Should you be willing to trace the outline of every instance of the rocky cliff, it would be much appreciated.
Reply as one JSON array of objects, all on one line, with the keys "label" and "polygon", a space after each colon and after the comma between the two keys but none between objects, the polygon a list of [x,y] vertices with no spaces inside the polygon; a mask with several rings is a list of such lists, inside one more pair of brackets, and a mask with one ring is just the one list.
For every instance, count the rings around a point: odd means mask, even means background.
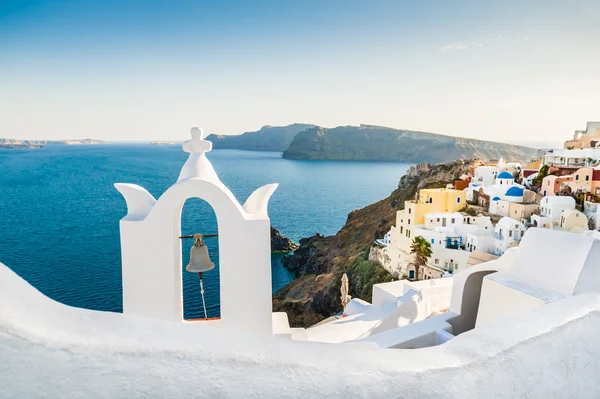
[{"label": "rocky cliff", "polygon": [[340,280],[343,273],[347,272],[350,282],[350,295],[370,301],[373,284],[392,280],[392,276],[381,267],[368,260],[369,247],[376,238],[381,238],[395,222],[396,211],[403,209],[405,200],[414,198],[420,188],[444,187],[468,171],[470,161],[458,161],[446,164],[413,166],[401,179],[398,187],[389,197],[359,210],[352,211],[348,216],[347,222],[335,236],[325,236],[318,234],[301,240],[299,248],[290,256],[284,258],[283,263],[297,278],[274,294],[274,311],[287,311],[291,325],[307,327],[341,310],[340,295]]},{"label": "rocky cliff", "polygon": [[342,126],[331,129],[316,127],[298,133],[283,154],[283,158],[298,159],[359,160],[384,161],[419,162],[429,162],[434,163],[451,161],[457,159],[479,158],[483,160],[496,159],[503,157],[509,161],[528,161],[535,155],[536,151],[530,148],[521,146],[421,132],[394,129],[383,127],[363,125],[359,126]]},{"label": "rocky cliff", "polygon": [[285,253],[293,251],[297,249],[298,245],[296,244],[288,238],[282,235],[279,230],[271,226],[271,252],[280,252]]},{"label": "rocky cliff", "polygon": [[263,151],[275,151],[282,152],[286,150],[296,135],[300,132],[309,128],[313,128],[314,125],[298,123],[286,126],[263,126],[260,130],[252,132],[247,132],[240,135],[209,135],[206,139],[212,142],[214,149],[233,149]]}]

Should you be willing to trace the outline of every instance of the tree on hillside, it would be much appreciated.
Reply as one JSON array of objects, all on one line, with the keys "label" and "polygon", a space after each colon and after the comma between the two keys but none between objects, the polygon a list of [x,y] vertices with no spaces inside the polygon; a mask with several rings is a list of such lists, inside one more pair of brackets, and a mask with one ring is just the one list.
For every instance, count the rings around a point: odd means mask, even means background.
[{"label": "tree on hillside", "polygon": [[545,164],[540,169],[537,176],[532,180],[532,187],[535,191],[539,193],[541,189],[541,185],[543,180],[549,173],[549,165]]},{"label": "tree on hillside", "polygon": [[413,239],[411,246],[411,254],[415,254],[415,273],[417,280],[419,277],[419,271],[420,267],[425,266],[428,260],[432,254],[431,244],[421,236],[418,236]]}]

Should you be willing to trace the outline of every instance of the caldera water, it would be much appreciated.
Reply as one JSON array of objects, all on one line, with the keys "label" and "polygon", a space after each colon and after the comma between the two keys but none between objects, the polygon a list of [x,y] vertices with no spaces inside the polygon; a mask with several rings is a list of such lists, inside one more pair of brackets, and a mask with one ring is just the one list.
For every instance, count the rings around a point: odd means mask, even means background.
[{"label": "caldera water", "polygon": [[[47,296],[64,304],[91,309],[118,312],[122,310],[122,301],[119,221],[126,213],[126,203],[112,184],[118,182],[133,183],[144,187],[157,198],[175,182],[188,154],[183,152],[180,145],[164,146],[144,144],[109,144],[105,145],[53,145],[38,149],[0,149],[0,260]],[[207,154],[222,182],[228,186],[241,204],[257,188],[268,183],[280,183],[269,204],[270,223],[294,241],[319,232],[325,235],[335,234],[344,224],[349,212],[389,196],[410,164],[374,162],[303,161],[282,159],[280,153],[230,150],[214,150]],[[201,199],[190,199],[185,204],[182,215],[182,234],[217,233],[216,217],[211,207]],[[204,276],[208,317],[219,316],[218,240],[207,238],[206,243],[216,267]],[[184,317],[189,318],[204,317],[197,275],[183,271]],[[273,292],[292,280],[293,276],[281,264],[281,254],[272,254]],[[184,266],[189,262],[189,249],[194,240],[182,240]]]}]

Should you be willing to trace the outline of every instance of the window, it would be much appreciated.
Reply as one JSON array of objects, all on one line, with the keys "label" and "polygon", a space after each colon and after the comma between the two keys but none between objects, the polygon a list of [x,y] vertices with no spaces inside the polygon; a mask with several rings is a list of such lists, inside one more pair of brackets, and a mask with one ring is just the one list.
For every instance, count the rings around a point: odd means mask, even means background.
[{"label": "window", "polygon": [[513,237],[512,236],[513,231],[511,230],[509,230],[509,237]]},{"label": "window", "polygon": [[400,226],[400,234],[403,234],[403,226]]},{"label": "window", "polygon": [[440,218],[437,218],[437,222],[439,223],[440,222]]},{"label": "window", "polygon": [[415,272],[414,270],[410,270],[409,273],[409,279],[411,279],[411,280],[415,278]]},{"label": "window", "polygon": [[410,218],[407,222],[410,226]]},{"label": "window", "polygon": [[455,219],[453,217],[451,220],[452,225],[453,224],[455,223]]},{"label": "window", "polygon": [[584,180],[589,181],[589,175],[584,178],[586,179]]},{"label": "window", "polygon": [[457,203],[460,203],[461,202],[461,198],[459,196],[457,199]]},{"label": "window", "polygon": [[431,198],[429,198],[429,203],[432,203],[433,201],[433,199]]},{"label": "window", "polygon": [[412,209],[410,207],[408,210],[409,215],[410,214],[411,214]]},{"label": "window", "polygon": [[439,264],[439,258],[438,260],[436,257],[435,262],[436,265]]},{"label": "window", "polygon": [[574,180],[578,181],[579,179],[579,175],[576,175],[576,179]]},{"label": "window", "polygon": [[432,238],[431,240],[431,244],[435,244],[435,239]]}]

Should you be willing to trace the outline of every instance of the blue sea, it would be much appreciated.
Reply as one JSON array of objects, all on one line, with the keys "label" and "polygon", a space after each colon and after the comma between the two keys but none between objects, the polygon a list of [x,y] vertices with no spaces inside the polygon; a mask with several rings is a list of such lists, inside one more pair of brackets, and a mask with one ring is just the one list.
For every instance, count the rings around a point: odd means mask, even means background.
[{"label": "blue sea", "polygon": [[[40,149],[0,150],[0,260],[47,296],[68,305],[98,310],[121,312],[122,300],[119,221],[126,213],[126,203],[113,185],[116,181],[141,185],[157,198],[176,181],[181,168],[187,158],[180,145],[156,146],[147,144],[71,145],[50,146]],[[286,160],[278,153],[229,150],[215,150],[207,154],[220,178],[232,191],[241,204],[257,188],[268,183],[280,183],[269,204],[269,215],[273,226],[295,241],[319,232],[325,235],[335,234],[344,224],[349,212],[384,198],[389,195],[410,165],[399,163],[311,161]],[[186,201],[182,216],[182,234],[217,233],[216,219],[211,207],[199,198]],[[217,266],[204,277],[208,315],[213,318],[219,315],[218,239],[206,239],[211,258]],[[197,275],[183,271],[184,313],[186,318],[203,317]],[[292,281],[293,277],[281,264],[282,255],[272,254],[273,292]],[[187,265],[191,240],[183,240],[183,266]]]}]

